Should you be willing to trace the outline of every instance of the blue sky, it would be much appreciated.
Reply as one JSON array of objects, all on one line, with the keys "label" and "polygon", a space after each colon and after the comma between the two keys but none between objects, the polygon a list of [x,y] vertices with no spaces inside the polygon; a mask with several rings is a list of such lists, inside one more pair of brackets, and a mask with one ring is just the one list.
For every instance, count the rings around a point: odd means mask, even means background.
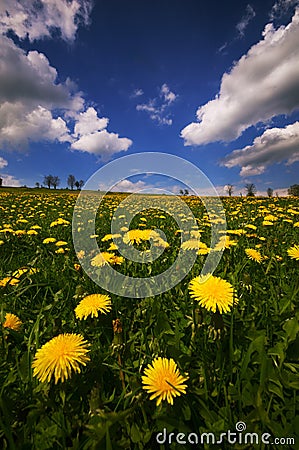
[{"label": "blue sky", "polygon": [[[21,185],[34,186],[36,182],[42,183],[46,174],[58,175],[64,188],[68,174],[74,174],[76,178],[86,180],[107,162],[126,155],[142,152],[165,152],[185,158],[201,169],[212,182],[220,194],[224,194],[226,184],[232,184],[236,195],[243,191],[246,183],[255,182],[259,193],[265,193],[269,186],[282,196],[291,184],[299,183],[299,0],[282,0],[213,2],[193,0],[102,0],[91,2],[87,0],[38,0],[3,0],[0,7],[0,174],[5,185]],[[119,185],[117,189],[130,190],[163,186],[176,193],[180,186],[177,182],[148,176],[134,176]]]}]

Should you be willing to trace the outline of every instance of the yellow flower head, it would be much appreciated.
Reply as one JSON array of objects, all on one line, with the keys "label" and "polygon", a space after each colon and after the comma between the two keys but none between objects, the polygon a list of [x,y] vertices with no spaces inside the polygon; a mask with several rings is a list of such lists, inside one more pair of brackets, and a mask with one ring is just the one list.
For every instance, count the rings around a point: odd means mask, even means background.
[{"label": "yellow flower head", "polygon": [[36,230],[32,229],[31,229],[27,231],[27,235],[37,235],[38,233]]},{"label": "yellow flower head", "polygon": [[19,331],[21,327],[22,323],[22,322],[15,314],[7,313],[6,312],[5,319],[5,320],[3,324],[3,327],[11,329],[15,331]]},{"label": "yellow flower head", "polygon": [[237,303],[237,299],[234,296],[234,290],[232,285],[227,281],[209,274],[206,275],[198,276],[191,281],[189,285],[189,289],[191,297],[198,301],[201,306],[215,313],[217,309],[221,314],[223,313],[229,312],[234,303]]},{"label": "yellow flower head", "polygon": [[106,252],[102,252],[97,255],[91,260],[91,265],[97,267],[101,267],[107,264],[111,264],[112,265],[116,264],[120,264],[125,261],[123,257],[119,257],[112,253]]},{"label": "yellow flower head", "polygon": [[0,281],[0,286],[3,287],[7,286],[8,285],[13,285],[11,286],[18,284],[20,280],[16,278],[12,277],[6,277],[1,280]]},{"label": "yellow flower head", "polygon": [[75,309],[75,314],[77,318],[81,319],[85,319],[89,316],[94,317],[98,317],[98,312],[105,313],[109,312],[111,309],[111,301],[109,295],[97,294],[91,294],[82,299],[78,305]]},{"label": "yellow flower head", "polygon": [[150,364],[147,367],[144,371],[144,375],[142,378],[143,389],[147,391],[151,395],[150,400],[156,399],[156,404],[157,406],[166,399],[169,404],[173,405],[173,398],[182,394],[185,394],[187,386],[185,383],[188,379],[188,377],[183,377],[179,372],[177,365],[173,359],[158,357]]},{"label": "yellow flower head", "polygon": [[46,237],[43,241],[43,244],[47,244],[56,242],[56,239],[51,237],[47,238]]},{"label": "yellow flower head", "polygon": [[89,352],[88,348],[89,344],[84,339],[82,335],[70,333],[58,335],[45,344],[38,350],[32,363],[33,371],[33,375],[37,377],[42,382],[49,382],[54,375],[56,385],[59,380],[63,382],[70,377],[72,370],[81,373],[80,364],[85,365],[90,359],[87,353]]},{"label": "yellow flower head", "polygon": [[253,249],[247,248],[249,249],[245,249],[245,252],[249,259],[253,260],[259,263],[261,263],[263,259],[263,257],[260,252],[254,249]]},{"label": "yellow flower head", "polygon": [[292,258],[298,260],[299,260],[299,245],[294,245],[294,246],[287,250],[288,255]]}]

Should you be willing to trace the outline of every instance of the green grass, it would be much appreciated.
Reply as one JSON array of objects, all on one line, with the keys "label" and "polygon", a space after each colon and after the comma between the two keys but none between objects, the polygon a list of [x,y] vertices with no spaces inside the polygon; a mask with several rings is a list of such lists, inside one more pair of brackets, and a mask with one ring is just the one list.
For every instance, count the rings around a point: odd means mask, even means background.
[{"label": "green grass", "polygon": [[[39,271],[33,275],[24,274],[17,285],[0,287],[0,318],[2,324],[6,313],[14,313],[24,322],[19,332],[0,326],[0,447],[4,449],[156,449],[156,434],[166,428],[168,432],[197,433],[212,432],[218,434],[233,429],[238,421],[245,421],[248,432],[269,433],[274,437],[295,437],[298,443],[285,448],[298,448],[299,330],[299,261],[290,258],[286,251],[299,242],[299,228],[293,225],[299,221],[299,200],[294,198],[254,199],[232,197],[223,199],[229,230],[247,230],[246,234],[232,235],[238,244],[225,250],[214,275],[225,279],[234,286],[239,301],[231,312],[221,316],[202,309],[189,297],[188,282],[199,275],[206,257],[199,255],[193,268],[182,282],[167,292],[151,298],[132,299],[111,294],[112,313],[83,321],[76,319],[74,309],[84,294],[106,293],[73,265],[79,263],[73,249],[71,223],[77,193],[48,190],[0,189],[0,227],[27,231],[36,224],[40,227],[35,235],[17,235],[12,232],[0,232],[0,240],[5,241],[0,247],[0,280],[24,266],[35,267]],[[66,383],[41,383],[33,376],[31,365],[37,349],[59,333],[81,333],[91,345],[90,361],[81,373],[75,374]],[[157,355],[175,359],[182,373],[189,373],[187,393],[175,399],[173,406],[166,404],[157,407],[142,388],[141,377],[145,368]],[[153,262],[152,273],[163,271],[176,256],[179,243],[174,222],[170,216],[160,219],[151,212],[143,212],[135,218],[131,228],[140,226],[140,217],[145,217],[147,228],[162,228],[171,247],[165,250],[160,266]],[[100,241],[110,230],[111,213],[125,196],[113,194],[106,197],[97,222],[98,243],[101,249],[107,250],[109,243]],[[184,199],[192,210],[202,231],[201,240],[209,246],[210,231],[202,204],[197,198],[191,197]],[[131,276],[147,276],[149,268],[126,260],[117,270]],[[274,444],[270,446],[221,443],[222,449],[269,448],[278,449],[284,447]],[[68,243],[66,253],[57,254],[55,244],[43,244],[43,240],[50,236]],[[245,249],[257,246],[265,258],[260,264],[247,258]],[[112,319],[120,319],[123,330],[122,335],[113,335]],[[70,225],[50,227],[59,216],[69,221]],[[269,226],[261,224],[269,213],[277,219]],[[206,444],[200,448],[212,449],[220,446]],[[246,224],[254,224],[258,230],[244,228]],[[170,448],[190,448],[174,443]]]}]

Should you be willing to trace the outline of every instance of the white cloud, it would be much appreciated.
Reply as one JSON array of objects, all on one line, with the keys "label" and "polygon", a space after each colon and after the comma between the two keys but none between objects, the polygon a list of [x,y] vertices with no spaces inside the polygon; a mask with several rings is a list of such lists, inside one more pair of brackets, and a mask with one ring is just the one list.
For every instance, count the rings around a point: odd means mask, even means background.
[{"label": "white cloud", "polygon": [[144,94],[143,90],[139,88],[140,89],[135,89],[132,94],[131,97],[134,98],[141,96]]},{"label": "white cloud", "polygon": [[267,24],[263,33],[263,39],[251,47],[247,54],[242,56],[235,64],[230,72],[223,75],[219,94],[215,98],[199,108],[197,112],[198,122],[192,123],[186,126],[181,133],[186,145],[200,145],[218,141],[232,141],[239,137],[247,128],[260,122],[265,122],[278,114],[289,114],[299,107],[299,9],[297,9],[289,25],[274,29],[273,24]]},{"label": "white cloud", "polygon": [[3,186],[20,187],[22,184],[20,181],[13,176],[8,174],[1,174],[0,177],[3,180],[2,183]]},{"label": "white cloud", "polygon": [[291,10],[296,6],[299,4],[299,0],[277,0],[272,7],[269,15],[271,20],[282,17],[285,14]]},{"label": "white cloud", "polygon": [[81,136],[99,131],[107,127],[109,119],[105,118],[98,118],[96,110],[92,107],[90,107],[84,112],[80,113],[77,121],[74,128],[74,136]]},{"label": "white cloud", "polygon": [[104,117],[100,118],[98,117],[97,112],[93,107],[89,107],[86,111],[78,114],[76,118],[76,122],[74,128],[73,141],[70,147],[74,150],[78,150],[94,154],[100,156],[104,161],[109,159],[112,154],[122,151],[126,151],[133,142],[127,138],[120,138],[118,134],[106,131],[110,119]]},{"label": "white cloud", "polygon": [[110,133],[105,129],[100,131],[87,134],[82,136],[76,141],[71,144],[71,148],[75,150],[79,150],[97,155],[101,157],[104,161],[109,159],[112,154],[122,151],[126,151],[132,143],[131,139],[125,138],[120,138],[118,134],[114,133]]},{"label": "white cloud", "polygon": [[140,180],[136,182],[133,182],[129,180],[125,179],[116,184],[112,189],[112,191],[117,192],[137,192],[144,189],[146,187],[146,183]]},{"label": "white cloud", "polygon": [[0,157],[0,169],[1,169],[7,166],[8,164],[8,163],[4,158]]},{"label": "white cloud", "polygon": [[243,37],[246,29],[250,21],[254,18],[256,14],[253,8],[249,3],[246,8],[246,12],[245,14],[240,21],[236,26],[236,28],[240,36]]},{"label": "white cloud", "polygon": [[241,149],[234,150],[231,154],[227,155],[222,161],[221,164],[229,168],[237,166],[241,167],[240,176],[247,176],[260,175],[265,171],[267,167],[275,163],[279,163],[285,161],[286,165],[290,165],[299,160],[299,122],[295,122],[295,123],[288,125],[284,128],[275,128],[267,129],[262,135],[255,138],[252,145],[249,145]]},{"label": "white cloud", "polygon": [[143,111],[149,114],[150,119],[156,122],[160,125],[172,125],[172,120],[169,115],[168,110],[169,106],[176,100],[177,96],[175,93],[170,90],[165,82],[161,87],[159,91],[159,96],[153,99],[150,99],[147,103],[139,104],[135,107],[139,111]]},{"label": "white cloud", "polygon": [[45,37],[50,37],[54,29],[59,31],[62,38],[67,41],[74,40],[78,27],[81,23],[85,25],[89,23],[89,17],[92,7],[92,2],[89,0],[39,0],[35,1],[29,0],[1,0],[0,7],[0,32],[5,33],[11,30],[21,39],[25,39],[28,35],[29,40],[32,41]]}]

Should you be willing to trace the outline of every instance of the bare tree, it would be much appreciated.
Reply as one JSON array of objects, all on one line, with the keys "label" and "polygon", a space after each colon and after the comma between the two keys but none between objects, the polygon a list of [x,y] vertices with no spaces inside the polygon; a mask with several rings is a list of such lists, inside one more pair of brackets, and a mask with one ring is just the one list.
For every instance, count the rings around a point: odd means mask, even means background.
[{"label": "bare tree", "polygon": [[55,190],[60,183],[60,180],[58,176],[54,176],[52,180],[52,183],[51,183],[53,186]]},{"label": "bare tree", "polygon": [[288,190],[288,195],[293,196],[299,196],[299,186],[298,184],[294,184],[293,186],[292,184]]},{"label": "bare tree", "polygon": [[227,191],[229,196],[231,196],[233,191],[233,186],[232,184],[228,184],[226,185],[226,189]]},{"label": "bare tree", "polygon": [[245,189],[247,190],[247,194],[245,195],[248,197],[254,197],[256,193],[256,188],[254,184],[252,183],[248,183],[250,184],[246,184]]},{"label": "bare tree", "polygon": [[79,182],[79,187],[81,190],[84,184],[84,181],[81,179]]},{"label": "bare tree", "polygon": [[184,189],[184,195],[187,195],[185,196],[189,195],[189,193],[188,189]]},{"label": "bare tree", "polygon": [[73,190],[75,185],[76,180],[74,175],[69,174],[71,175],[68,176],[67,183],[69,187],[70,185],[71,190]]},{"label": "bare tree", "polygon": [[44,179],[43,183],[50,189],[51,185],[53,185],[53,178],[55,178],[51,175],[48,175],[44,177]]},{"label": "bare tree", "polygon": [[181,194],[179,195],[184,195],[184,192],[181,188],[179,192]]},{"label": "bare tree", "polygon": [[267,194],[269,198],[273,196],[273,189],[269,187],[267,190]]}]

